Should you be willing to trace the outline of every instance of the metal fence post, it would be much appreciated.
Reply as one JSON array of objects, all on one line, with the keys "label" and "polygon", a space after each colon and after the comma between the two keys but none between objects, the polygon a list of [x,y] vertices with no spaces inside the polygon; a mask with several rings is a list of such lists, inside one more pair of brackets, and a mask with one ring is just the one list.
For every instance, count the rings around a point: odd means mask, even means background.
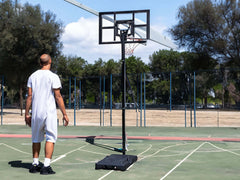
[{"label": "metal fence post", "polygon": [[71,109],[71,76],[69,79],[69,109]]},{"label": "metal fence post", "polygon": [[3,113],[4,99],[4,87],[3,89],[4,83],[4,76],[2,76],[1,89],[2,94],[1,101],[1,125],[3,125]]},{"label": "metal fence post", "polygon": [[103,76],[103,127],[105,123],[104,120],[104,116],[105,102],[105,76]]},{"label": "metal fence post", "polygon": [[79,82],[79,110],[81,110],[81,79]]},{"label": "metal fence post", "polygon": [[136,127],[138,127],[138,118],[139,104],[139,74],[137,74],[137,100],[136,113]]},{"label": "metal fence post", "polygon": [[74,79],[74,126],[76,126],[76,76]]},{"label": "metal fence post", "polygon": [[195,71],[194,73],[194,126],[196,129],[196,90],[195,77]]},{"label": "metal fence post", "polygon": [[185,103],[185,129],[187,125],[186,116],[186,114],[187,108]]},{"label": "metal fence post", "polygon": [[172,109],[172,92],[171,94],[172,88],[172,75],[170,71],[170,101],[169,99],[170,103],[170,113]]},{"label": "metal fence post", "polygon": [[141,77],[140,82],[140,127],[142,127],[142,72],[140,76]]},{"label": "metal fence post", "polygon": [[101,116],[101,112],[102,98],[101,85],[101,75],[99,78],[99,85],[100,83],[99,87],[100,99],[99,105],[100,107],[100,127],[102,125]]},{"label": "metal fence post", "polygon": [[110,74],[110,126],[112,126],[112,74]]},{"label": "metal fence post", "polygon": [[190,112],[190,127],[192,127],[192,96],[191,98],[192,95],[192,91],[191,93],[192,89],[191,80],[192,77],[190,72],[189,77],[189,98]]},{"label": "metal fence post", "polygon": [[144,127],[146,127],[146,82],[145,73],[143,74],[144,76]]}]

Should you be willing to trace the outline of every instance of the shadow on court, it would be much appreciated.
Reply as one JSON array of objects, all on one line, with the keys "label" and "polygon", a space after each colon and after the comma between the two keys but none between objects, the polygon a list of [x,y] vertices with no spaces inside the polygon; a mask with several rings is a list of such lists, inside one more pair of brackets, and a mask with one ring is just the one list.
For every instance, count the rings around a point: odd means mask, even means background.
[{"label": "shadow on court", "polygon": [[[46,180],[54,180],[101,179],[105,180],[109,179],[120,180],[124,179],[133,180],[143,180],[168,179],[182,179],[186,180],[199,179],[223,180],[228,179],[240,180],[240,175],[239,171],[240,163],[239,159],[240,155],[240,142],[206,141],[191,141],[169,140],[128,139],[129,149],[127,154],[132,154],[139,157],[138,161],[126,171],[117,171],[95,170],[95,164],[115,151],[114,155],[122,152],[116,152],[113,148],[121,148],[121,138],[117,139],[105,139],[96,134],[104,134],[104,137],[120,137],[121,127],[66,127],[59,126],[59,134],[62,136],[72,136],[76,138],[59,138],[53,157],[54,162],[53,167],[57,173],[53,176],[48,176]],[[31,142],[30,138],[12,137],[2,137],[0,140],[0,180],[20,179],[31,180],[43,180],[42,176],[34,174],[28,172],[32,162],[31,151]],[[135,137],[140,136],[149,137],[179,137],[204,138],[208,137],[217,138],[240,138],[239,128],[185,128],[151,127],[142,128],[136,127],[128,127],[128,137]],[[19,135],[30,134],[30,129],[25,126],[19,126],[9,125],[0,127],[0,134]],[[45,158],[43,152],[40,159]]]},{"label": "shadow on court", "polygon": [[[21,168],[29,170],[31,167],[32,163],[25,163],[20,160],[15,160],[17,161],[12,161],[8,162],[9,165],[14,168]],[[42,162],[41,164],[40,162],[40,166],[43,166]]]},{"label": "shadow on court", "polygon": [[86,142],[96,146],[99,147],[112,151],[122,152],[122,148],[116,148],[108,145],[97,143],[95,141],[95,136],[90,136],[86,138]]},{"label": "shadow on court", "polygon": [[31,165],[31,163],[24,163],[20,160],[15,160],[17,161],[11,161],[7,163],[10,165],[12,166],[10,167],[17,168],[30,169]]}]

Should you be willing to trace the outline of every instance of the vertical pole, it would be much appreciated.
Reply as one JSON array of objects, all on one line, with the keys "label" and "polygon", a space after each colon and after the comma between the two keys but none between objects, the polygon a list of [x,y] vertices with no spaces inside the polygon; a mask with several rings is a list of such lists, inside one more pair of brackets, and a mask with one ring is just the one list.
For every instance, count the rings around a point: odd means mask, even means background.
[{"label": "vertical pole", "polygon": [[126,147],[126,139],[125,122],[125,112],[126,96],[126,73],[125,56],[125,43],[127,35],[127,31],[121,30],[120,32],[121,40],[122,56],[122,151],[123,155],[125,155]]},{"label": "vertical pole", "polygon": [[104,125],[104,116],[105,102],[105,76],[103,76],[103,127]]},{"label": "vertical pole", "polygon": [[71,76],[69,79],[69,109],[71,109]]},{"label": "vertical pole", "polygon": [[79,110],[81,110],[81,79],[79,82]]},{"label": "vertical pole", "polygon": [[196,129],[196,90],[195,77],[195,71],[194,73],[194,126]]},{"label": "vertical pole", "polygon": [[136,114],[136,127],[138,127],[138,117],[139,103],[139,82],[138,73],[137,76],[137,101]]},{"label": "vertical pole", "polygon": [[74,126],[76,126],[76,77],[74,77]]},{"label": "vertical pole", "polygon": [[143,74],[144,76],[144,127],[146,127],[146,89],[145,86],[146,88],[146,84],[145,81],[146,83],[145,73]]},{"label": "vertical pole", "polygon": [[101,110],[102,102],[102,98],[101,85],[101,76],[100,76],[99,80],[100,88],[99,86],[100,94],[100,103],[99,101],[100,109],[100,127],[102,125],[101,116]]},{"label": "vertical pole", "polygon": [[2,94],[1,101],[1,125],[3,125],[3,113],[4,99],[4,87],[3,89],[4,83],[4,76],[2,76],[1,89]]},{"label": "vertical pole", "polygon": [[172,109],[172,92],[171,94],[172,88],[172,75],[170,71],[170,113]]},{"label": "vertical pole", "polygon": [[112,73],[110,76],[110,126],[112,126]]},{"label": "vertical pole", "polygon": [[142,127],[142,72],[140,75],[140,127]]},{"label": "vertical pole", "polygon": [[189,99],[190,103],[189,101],[190,109],[190,127],[192,127],[192,101],[191,94],[192,96],[191,90],[192,92],[191,83],[191,74],[190,72],[189,83],[189,91],[190,101]]},{"label": "vertical pole", "polygon": [[187,124],[186,119],[186,112],[187,108],[186,107],[186,103],[185,106],[185,129]]}]

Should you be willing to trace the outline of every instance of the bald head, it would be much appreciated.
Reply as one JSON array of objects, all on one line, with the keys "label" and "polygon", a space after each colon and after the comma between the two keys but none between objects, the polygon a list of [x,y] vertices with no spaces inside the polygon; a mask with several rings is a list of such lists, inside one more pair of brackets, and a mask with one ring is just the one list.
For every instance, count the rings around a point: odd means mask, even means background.
[{"label": "bald head", "polygon": [[40,56],[40,64],[43,66],[50,64],[51,64],[51,59],[50,55],[46,54],[44,54]]}]

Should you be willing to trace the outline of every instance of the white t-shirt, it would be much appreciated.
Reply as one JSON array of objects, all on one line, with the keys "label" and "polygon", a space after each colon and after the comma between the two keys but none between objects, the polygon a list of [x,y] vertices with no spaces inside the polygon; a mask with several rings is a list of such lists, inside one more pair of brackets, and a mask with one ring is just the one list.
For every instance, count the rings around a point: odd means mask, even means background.
[{"label": "white t-shirt", "polygon": [[46,119],[49,114],[56,114],[56,104],[54,96],[54,92],[53,89],[57,89],[62,87],[61,84],[59,77],[54,73],[49,70],[38,70],[35,72],[29,77],[27,85],[28,87],[32,88],[32,119],[42,119],[42,120]]}]

